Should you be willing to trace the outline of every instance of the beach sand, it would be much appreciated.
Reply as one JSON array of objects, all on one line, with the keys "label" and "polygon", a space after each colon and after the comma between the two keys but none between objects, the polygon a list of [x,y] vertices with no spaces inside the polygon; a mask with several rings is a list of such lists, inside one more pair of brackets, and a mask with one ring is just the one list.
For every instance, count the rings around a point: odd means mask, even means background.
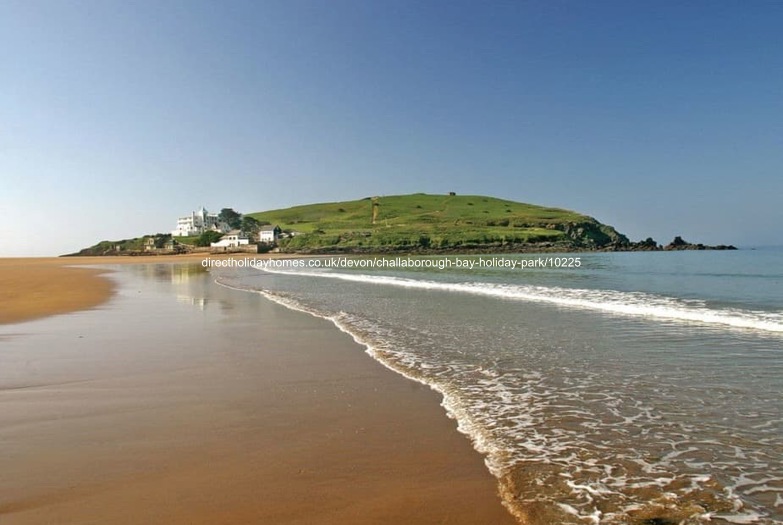
[{"label": "beach sand", "polygon": [[[186,254],[180,255],[145,256],[81,257],[0,258],[0,324],[16,323],[48,316],[92,308],[104,303],[112,295],[113,281],[99,277],[106,271],[81,266],[98,265],[159,264],[164,263],[197,264],[206,258],[231,258],[222,254]],[[276,255],[262,255],[242,254],[241,257],[268,258]]]},{"label": "beach sand", "polygon": [[106,301],[111,295],[113,286],[111,281],[100,277],[100,271],[94,269],[65,267],[63,259],[50,258],[8,259],[0,258],[0,324],[24,321],[60,313],[64,313],[96,306]]},{"label": "beach sand", "polygon": [[[220,288],[199,267],[157,264],[125,267],[110,275],[118,293],[101,308],[0,327],[0,473],[0,522],[4,525],[53,523],[268,524],[511,524],[515,522],[501,505],[495,481],[475,451],[446,416],[435,393],[384,368],[331,323],[283,308],[257,295]],[[44,275],[65,280],[57,269],[93,282],[77,287],[106,285],[107,277],[60,266],[59,262],[28,266],[49,295]]]}]

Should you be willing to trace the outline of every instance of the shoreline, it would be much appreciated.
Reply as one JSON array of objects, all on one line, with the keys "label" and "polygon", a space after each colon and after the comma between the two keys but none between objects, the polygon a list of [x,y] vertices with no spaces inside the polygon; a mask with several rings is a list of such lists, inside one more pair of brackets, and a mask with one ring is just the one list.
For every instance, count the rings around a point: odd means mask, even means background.
[{"label": "shoreline", "polygon": [[[27,322],[52,316],[96,308],[107,302],[114,296],[116,289],[114,282],[106,276],[111,270],[92,268],[88,266],[163,264],[182,264],[197,263],[209,257],[215,258],[215,254],[186,254],[162,256],[124,256],[108,257],[104,256],[82,257],[40,257],[0,258],[0,325]],[[268,258],[267,255],[253,255],[257,258]],[[216,258],[230,258],[233,254],[229,255]]]},{"label": "shoreline", "polygon": [[[0,459],[0,466],[7,475],[0,482],[0,518],[9,525],[46,522],[77,523],[92,520],[120,523],[277,523],[284,524],[447,523],[516,523],[501,503],[496,481],[479,455],[443,411],[436,393],[385,368],[330,322],[290,310],[256,294],[240,293],[214,285],[205,272],[188,273],[186,265],[154,266],[157,261],[132,261],[153,264],[114,271],[110,280],[118,282],[111,307],[29,322],[25,334],[0,333],[4,348],[0,390],[6,409],[0,416],[0,435],[12,453]],[[35,363],[32,376],[20,363]],[[55,348],[47,342],[55,332],[59,341]],[[166,322],[178,327],[173,333]]]},{"label": "shoreline", "polygon": [[108,301],[115,293],[115,284],[104,276],[106,270],[78,267],[70,267],[48,259],[34,259],[0,259],[0,325],[24,322],[59,314],[94,308]]},{"label": "shoreline", "polygon": [[[456,430],[470,442],[474,452],[484,458],[484,462],[487,469],[498,481],[498,496],[502,504],[510,514],[524,524],[528,522],[528,516],[522,510],[515,508],[507,498],[514,500],[514,495],[501,482],[502,473],[491,467],[488,461],[489,450],[481,444],[471,432],[462,426],[453,405],[450,404],[448,392],[420,378],[414,377],[380,357],[378,349],[369,342],[364,340],[335,318],[321,315],[308,309],[290,304],[290,303],[263,292],[256,292],[268,300],[289,310],[307,315],[317,319],[327,321],[340,331],[348,336],[358,345],[364,348],[364,352],[374,361],[390,372],[416,384],[428,389],[441,398],[440,405],[450,419],[457,422]],[[547,510],[536,510],[539,516],[548,517]],[[248,290],[233,288],[227,285],[220,285],[231,289],[248,292]]]},{"label": "shoreline", "polygon": [[[205,253],[124,255],[110,256],[79,256],[0,258],[0,325],[23,322],[98,307],[111,299],[115,291],[112,281],[104,276],[112,270],[93,268],[88,266],[140,265],[149,264],[197,264],[206,259],[291,259],[303,258],[390,256],[504,255],[548,253],[610,253],[605,250],[575,250],[565,251],[561,249],[524,251],[502,250],[493,249],[436,250],[353,252],[327,251],[292,253],[285,252],[260,254],[248,253]],[[626,250],[630,252],[653,252],[692,251],[694,247],[675,250]],[[722,251],[722,248],[707,247],[705,249]]]}]

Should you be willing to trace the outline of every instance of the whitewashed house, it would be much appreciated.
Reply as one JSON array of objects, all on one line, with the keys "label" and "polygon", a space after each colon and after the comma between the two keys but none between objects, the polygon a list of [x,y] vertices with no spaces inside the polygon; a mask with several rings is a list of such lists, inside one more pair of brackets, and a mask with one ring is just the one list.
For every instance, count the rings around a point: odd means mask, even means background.
[{"label": "whitewashed house", "polygon": [[262,243],[272,244],[277,242],[281,234],[281,230],[279,226],[272,226],[270,225],[261,227],[258,233],[258,241]]},{"label": "whitewashed house", "polygon": [[210,213],[203,207],[196,211],[192,212],[189,216],[180,217],[177,221],[177,228],[171,232],[173,236],[195,236],[211,230],[226,233],[230,229],[227,224],[220,220],[218,214]]},{"label": "whitewashed house", "polygon": [[232,230],[225,235],[217,242],[210,243],[210,246],[214,248],[227,248],[236,247],[249,244],[249,238],[239,230]]}]

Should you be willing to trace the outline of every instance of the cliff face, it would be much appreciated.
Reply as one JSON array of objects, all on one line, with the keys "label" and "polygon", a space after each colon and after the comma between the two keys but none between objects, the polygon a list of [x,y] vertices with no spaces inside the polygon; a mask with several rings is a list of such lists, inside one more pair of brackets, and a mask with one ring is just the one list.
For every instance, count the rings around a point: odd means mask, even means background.
[{"label": "cliff face", "polygon": [[603,224],[590,217],[589,220],[558,225],[558,229],[564,233],[566,237],[572,241],[574,246],[578,248],[589,249],[619,249],[628,248],[631,244],[628,238],[611,226]]}]

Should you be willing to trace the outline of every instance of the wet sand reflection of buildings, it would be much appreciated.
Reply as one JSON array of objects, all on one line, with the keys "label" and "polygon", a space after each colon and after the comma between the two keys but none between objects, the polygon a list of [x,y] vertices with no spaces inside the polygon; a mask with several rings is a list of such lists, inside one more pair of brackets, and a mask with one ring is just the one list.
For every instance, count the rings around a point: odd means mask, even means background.
[{"label": "wet sand reflection of buildings", "polygon": [[196,307],[203,311],[207,306],[208,302],[204,289],[205,277],[208,272],[201,264],[151,264],[142,266],[145,275],[159,282],[167,282],[175,286],[176,298],[178,302]]}]

